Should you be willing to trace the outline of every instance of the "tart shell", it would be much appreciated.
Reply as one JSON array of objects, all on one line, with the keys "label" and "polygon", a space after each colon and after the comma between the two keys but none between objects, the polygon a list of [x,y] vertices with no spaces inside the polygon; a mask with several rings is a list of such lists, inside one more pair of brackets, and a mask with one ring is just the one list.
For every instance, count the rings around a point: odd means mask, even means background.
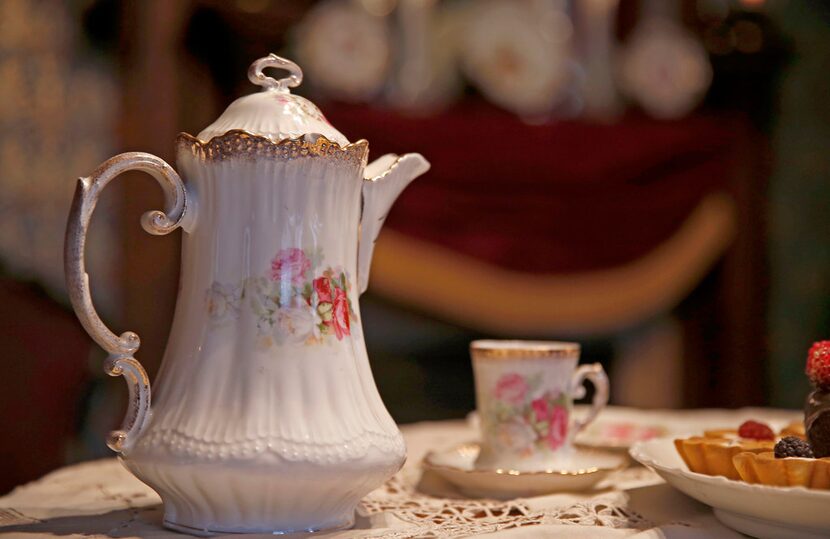
[{"label": "tart shell", "polygon": [[675,447],[686,464],[691,471],[708,475],[723,476],[735,480],[741,479],[732,458],[741,453],[748,453],[752,454],[773,451],[775,441],[766,441],[746,440],[736,441],[725,438],[695,437],[674,440]]},{"label": "tart shell", "polygon": [[793,457],[781,458],[776,459],[773,452],[763,452],[759,453],[747,452],[742,452],[735,455],[733,459],[734,465],[741,479],[748,483],[761,484],[775,486],[800,486],[817,489],[830,489],[830,458],[822,458],[818,459]]}]

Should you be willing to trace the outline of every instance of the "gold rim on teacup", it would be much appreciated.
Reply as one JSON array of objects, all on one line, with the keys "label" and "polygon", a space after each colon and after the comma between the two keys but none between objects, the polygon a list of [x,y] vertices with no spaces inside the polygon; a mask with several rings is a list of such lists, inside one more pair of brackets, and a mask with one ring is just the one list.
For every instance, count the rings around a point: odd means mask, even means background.
[{"label": "gold rim on teacup", "polygon": [[474,359],[530,359],[534,358],[557,359],[578,359],[580,354],[580,344],[573,342],[551,341],[496,340],[475,340],[470,343],[470,352]]}]

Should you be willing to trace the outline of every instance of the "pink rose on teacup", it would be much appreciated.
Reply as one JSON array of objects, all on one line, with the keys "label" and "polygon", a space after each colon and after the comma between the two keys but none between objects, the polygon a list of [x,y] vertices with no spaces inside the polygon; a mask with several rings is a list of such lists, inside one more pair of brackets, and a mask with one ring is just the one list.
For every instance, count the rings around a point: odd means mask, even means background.
[{"label": "pink rose on teacup", "polygon": [[528,384],[522,376],[516,373],[506,373],[499,378],[496,384],[494,395],[497,399],[512,405],[519,405],[524,402],[528,389]]},{"label": "pink rose on teacup", "polygon": [[541,433],[546,443],[551,450],[555,450],[563,445],[567,437],[568,423],[568,413],[564,406],[558,405],[553,405],[548,395],[535,399],[531,403],[531,408],[534,422],[540,427]]},{"label": "pink rose on teacup", "polygon": [[292,285],[301,286],[304,282],[306,273],[311,267],[311,262],[302,249],[296,248],[287,248],[278,252],[271,262],[270,278],[275,281],[289,281]]},{"label": "pink rose on teacup", "polygon": [[566,441],[568,429],[568,414],[564,406],[554,406],[550,414],[548,433],[546,437],[547,444],[551,450],[555,450],[562,446]]},{"label": "pink rose on teacup", "polygon": [[543,397],[535,399],[531,402],[531,408],[533,411],[535,422],[540,423],[546,423],[549,418],[549,406],[548,401]]}]

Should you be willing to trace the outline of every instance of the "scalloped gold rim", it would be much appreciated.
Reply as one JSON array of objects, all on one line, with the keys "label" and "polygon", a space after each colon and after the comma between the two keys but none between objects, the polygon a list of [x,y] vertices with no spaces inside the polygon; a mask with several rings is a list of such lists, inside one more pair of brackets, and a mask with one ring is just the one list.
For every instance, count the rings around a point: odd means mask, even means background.
[{"label": "scalloped gold rim", "polygon": [[242,129],[233,129],[204,141],[183,131],[176,136],[177,147],[185,147],[191,154],[208,160],[219,161],[235,158],[256,156],[286,159],[313,157],[333,158],[364,166],[368,156],[368,141],[362,139],[344,146],[320,134],[313,134],[317,137],[312,141],[306,139],[307,135],[275,141],[265,136],[252,133]]}]

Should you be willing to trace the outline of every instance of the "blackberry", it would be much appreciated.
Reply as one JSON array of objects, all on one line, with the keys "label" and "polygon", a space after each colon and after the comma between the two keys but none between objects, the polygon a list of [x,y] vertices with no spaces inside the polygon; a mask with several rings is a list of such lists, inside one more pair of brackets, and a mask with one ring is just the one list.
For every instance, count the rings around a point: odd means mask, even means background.
[{"label": "blackberry", "polygon": [[786,436],[776,443],[774,450],[775,457],[778,458],[795,457],[814,458],[813,450],[811,448],[808,442],[796,436]]}]

